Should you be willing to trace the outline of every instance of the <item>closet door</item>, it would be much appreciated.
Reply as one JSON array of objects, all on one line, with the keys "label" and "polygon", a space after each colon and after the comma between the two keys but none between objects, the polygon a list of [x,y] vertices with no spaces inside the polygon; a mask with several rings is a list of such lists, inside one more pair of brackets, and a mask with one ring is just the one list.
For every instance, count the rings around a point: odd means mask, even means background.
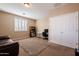
[{"label": "closet door", "polygon": [[78,48],[78,44],[77,46],[78,42],[78,12],[73,12],[75,13],[71,13],[58,16],[50,18],[49,31],[49,40],[52,42],[62,45],[67,46],[73,48]]},{"label": "closet door", "polygon": [[[63,32],[64,32],[63,39],[65,39],[63,40],[64,41],[64,44],[65,46],[72,47],[72,48],[78,48],[78,12],[70,13],[63,16],[63,21],[65,25],[65,28]],[[65,19],[64,19],[65,18]],[[65,41],[64,40],[65,40]]]},{"label": "closet door", "polygon": [[[56,19],[59,17],[54,17],[50,19],[50,23],[48,24],[50,24],[49,29],[49,40],[53,42],[54,43],[60,44],[62,41],[62,37],[64,37],[60,34],[63,33],[62,30],[62,21],[60,19]],[[61,40],[61,41],[60,42],[60,40]]]}]

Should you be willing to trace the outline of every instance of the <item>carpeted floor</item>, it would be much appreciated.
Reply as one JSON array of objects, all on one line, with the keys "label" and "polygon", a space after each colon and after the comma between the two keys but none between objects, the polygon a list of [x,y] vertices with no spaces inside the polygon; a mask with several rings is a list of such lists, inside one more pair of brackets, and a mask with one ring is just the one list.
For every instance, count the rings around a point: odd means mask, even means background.
[{"label": "carpeted floor", "polygon": [[22,56],[74,56],[75,54],[74,49],[63,46],[52,43],[50,43],[46,40],[39,38],[27,38],[29,39],[18,40],[19,44],[20,44],[19,55]]}]

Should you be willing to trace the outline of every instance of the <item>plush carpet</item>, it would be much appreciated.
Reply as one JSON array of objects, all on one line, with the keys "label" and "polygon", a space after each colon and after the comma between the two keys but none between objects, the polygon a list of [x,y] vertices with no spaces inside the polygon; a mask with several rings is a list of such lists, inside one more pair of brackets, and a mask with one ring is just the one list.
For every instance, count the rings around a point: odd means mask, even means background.
[{"label": "plush carpet", "polygon": [[42,40],[38,38],[29,38],[27,39],[19,40],[19,43],[21,47],[27,51],[29,55],[35,55],[36,56],[37,55],[42,51],[49,46],[48,42],[46,40]]}]

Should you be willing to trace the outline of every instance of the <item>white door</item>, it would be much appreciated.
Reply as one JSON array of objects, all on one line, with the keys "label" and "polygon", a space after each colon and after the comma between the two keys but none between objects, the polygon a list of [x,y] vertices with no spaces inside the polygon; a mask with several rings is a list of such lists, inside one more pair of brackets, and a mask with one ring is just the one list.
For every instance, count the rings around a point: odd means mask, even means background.
[{"label": "white door", "polygon": [[77,46],[78,40],[78,12],[73,12],[75,13],[71,13],[58,16],[50,18],[49,32],[49,40],[52,42],[62,45],[74,48],[78,48],[78,44]]}]

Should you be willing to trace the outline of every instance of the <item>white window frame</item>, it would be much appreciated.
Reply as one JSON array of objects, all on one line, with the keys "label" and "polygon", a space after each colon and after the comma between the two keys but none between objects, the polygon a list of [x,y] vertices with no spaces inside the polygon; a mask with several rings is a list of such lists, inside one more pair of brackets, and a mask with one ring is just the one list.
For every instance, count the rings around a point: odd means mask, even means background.
[{"label": "white window frame", "polygon": [[27,31],[27,20],[20,18],[15,18],[14,21],[14,31]]}]

